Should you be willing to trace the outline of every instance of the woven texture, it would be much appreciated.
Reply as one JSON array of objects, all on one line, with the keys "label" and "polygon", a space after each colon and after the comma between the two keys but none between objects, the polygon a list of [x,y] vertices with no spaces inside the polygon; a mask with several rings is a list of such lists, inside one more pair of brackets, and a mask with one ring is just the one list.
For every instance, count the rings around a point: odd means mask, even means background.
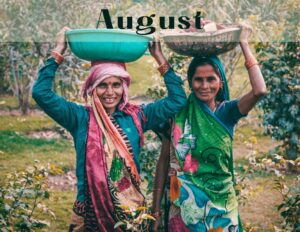
[{"label": "woven texture", "polygon": [[162,35],[162,37],[169,48],[175,52],[181,55],[196,57],[197,56],[205,56],[216,55],[224,53],[229,51],[233,49],[238,45],[239,41],[239,37],[241,32],[240,28],[233,27],[219,30],[214,32],[187,32],[179,33],[181,32],[173,33],[166,33]]}]

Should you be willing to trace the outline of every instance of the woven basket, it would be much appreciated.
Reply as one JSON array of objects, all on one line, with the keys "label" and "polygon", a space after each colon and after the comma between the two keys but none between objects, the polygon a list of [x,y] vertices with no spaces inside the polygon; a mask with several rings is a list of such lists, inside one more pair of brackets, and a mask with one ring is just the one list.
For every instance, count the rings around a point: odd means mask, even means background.
[{"label": "woven basket", "polygon": [[223,29],[213,32],[199,32],[169,33],[165,33],[161,36],[164,40],[167,46],[172,50],[177,53],[182,55],[195,57],[196,56],[202,56],[217,55],[231,50],[237,46],[239,42],[240,32],[241,34],[241,29],[236,27]]}]

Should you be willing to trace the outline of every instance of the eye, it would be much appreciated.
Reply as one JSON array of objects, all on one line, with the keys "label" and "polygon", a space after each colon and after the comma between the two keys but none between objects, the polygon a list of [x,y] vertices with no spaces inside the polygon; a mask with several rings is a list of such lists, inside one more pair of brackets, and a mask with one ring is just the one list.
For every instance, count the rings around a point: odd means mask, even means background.
[{"label": "eye", "polygon": [[114,88],[120,88],[121,87],[121,83],[119,82],[114,82],[112,86]]},{"label": "eye", "polygon": [[210,82],[218,80],[215,78],[217,77],[212,76],[210,76],[206,79]]},{"label": "eye", "polygon": [[106,89],[107,88],[107,84],[105,83],[100,83],[97,87],[101,89]]},{"label": "eye", "polygon": [[194,81],[201,82],[204,80],[200,77],[194,77]]}]

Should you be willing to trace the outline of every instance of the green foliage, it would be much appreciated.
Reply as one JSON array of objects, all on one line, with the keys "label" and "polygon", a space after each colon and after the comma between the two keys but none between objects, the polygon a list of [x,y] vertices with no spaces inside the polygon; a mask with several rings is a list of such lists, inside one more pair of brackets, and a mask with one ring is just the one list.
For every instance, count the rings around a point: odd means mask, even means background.
[{"label": "green foliage", "polygon": [[[72,2],[67,0],[61,1],[50,1],[46,2],[39,0],[14,1],[0,0],[0,35],[1,41],[0,48],[0,69],[1,73],[0,80],[1,88],[7,89],[7,83],[10,89],[18,100],[19,108],[23,114],[29,114],[29,105],[31,94],[31,89],[39,68],[48,55],[49,51],[53,49],[55,38],[56,34],[62,27],[67,25],[72,28],[85,27],[93,26],[92,21],[97,19],[90,16],[96,7],[97,10],[97,3],[90,1],[84,2],[84,8],[81,2]],[[83,61],[67,55],[65,64],[59,72],[57,84],[62,95],[72,100],[80,94],[80,88],[77,87],[81,83],[80,78],[84,76],[86,72],[81,67]]]},{"label": "green foliage", "polygon": [[48,174],[48,169],[45,167],[32,166],[34,167],[29,167],[25,170],[7,175],[6,183],[0,186],[0,231],[30,231],[34,229],[43,228],[49,226],[49,222],[45,220],[41,220],[36,217],[38,214],[47,215],[48,219],[56,216],[42,201],[49,198],[50,195],[48,189],[46,182],[46,178]]},{"label": "green foliage", "polygon": [[299,139],[300,133],[300,108],[299,109],[300,101],[300,45],[299,41],[294,43],[262,44],[258,44],[256,48],[259,53],[260,51],[260,58],[262,65],[262,72],[268,87],[269,93],[260,103],[264,113],[264,124],[266,127],[266,132],[276,139],[283,141],[283,145],[286,150],[287,155],[289,159],[296,159],[300,153],[300,143]]},{"label": "green foliage", "polygon": [[134,232],[143,231],[143,228],[147,227],[149,223],[146,222],[150,220],[155,220],[154,216],[153,218],[148,212],[150,208],[142,206],[136,209],[132,209],[125,205],[119,205],[119,207],[123,209],[127,217],[127,219],[120,221],[117,222],[114,227],[115,228],[121,227],[122,229],[126,231],[130,231]]},{"label": "green foliage", "polygon": [[286,229],[290,229],[291,231],[296,232],[300,230],[300,186],[296,185],[290,188],[285,185],[285,181],[284,177],[280,177],[282,178],[279,178],[274,181],[275,187],[281,194],[283,199],[281,204],[278,205],[278,211],[279,209],[281,215],[284,219]]},{"label": "green foliage", "polygon": [[269,94],[261,101],[260,105],[264,112],[264,122],[268,134],[272,135],[275,139],[283,141],[283,146],[289,159],[296,159],[300,153],[300,126],[299,128],[300,120],[300,49],[299,34],[300,6],[288,4],[290,9],[289,14],[284,14],[284,31],[283,42],[275,43],[272,44],[268,43],[265,44],[261,43],[257,44],[256,49],[260,54],[260,58],[262,65],[262,72],[269,90]]},{"label": "green foliage", "polygon": [[147,190],[146,194],[148,194],[152,193],[153,188],[154,184],[154,178],[156,169],[157,161],[159,157],[160,153],[160,143],[161,145],[159,138],[152,133],[147,133],[145,136],[145,145],[142,150],[140,155],[141,165],[141,176],[143,181],[147,180]]}]

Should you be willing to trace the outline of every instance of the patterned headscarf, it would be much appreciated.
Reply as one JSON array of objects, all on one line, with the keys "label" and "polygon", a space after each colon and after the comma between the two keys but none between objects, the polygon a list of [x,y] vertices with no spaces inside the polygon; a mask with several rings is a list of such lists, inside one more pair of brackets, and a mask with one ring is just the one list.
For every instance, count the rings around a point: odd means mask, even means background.
[{"label": "patterned headscarf", "polygon": [[87,101],[88,96],[91,96],[94,89],[104,80],[109,77],[114,76],[120,78],[122,82],[123,92],[123,98],[119,105],[119,110],[122,111],[122,110],[128,102],[128,89],[130,85],[131,81],[131,78],[129,74],[126,70],[126,68],[125,63],[118,62],[104,61],[99,61],[95,62],[92,62],[92,67],[88,76],[83,86],[82,90],[82,94],[83,98]]}]

